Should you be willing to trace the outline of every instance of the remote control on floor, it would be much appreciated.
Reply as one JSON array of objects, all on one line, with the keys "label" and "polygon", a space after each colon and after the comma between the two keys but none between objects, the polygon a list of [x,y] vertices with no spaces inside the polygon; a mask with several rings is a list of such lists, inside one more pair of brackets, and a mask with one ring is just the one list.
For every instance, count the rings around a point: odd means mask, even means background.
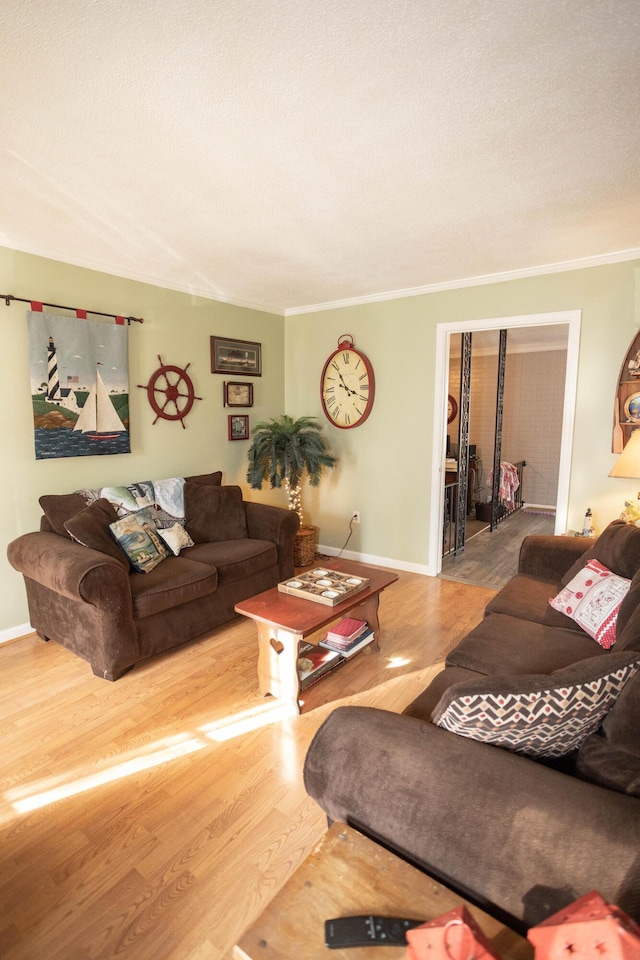
[{"label": "remote control on floor", "polygon": [[327,946],[331,948],[342,948],[375,945],[406,945],[406,931],[421,925],[426,921],[392,917],[368,916],[355,916],[331,919],[325,921],[325,941]]}]

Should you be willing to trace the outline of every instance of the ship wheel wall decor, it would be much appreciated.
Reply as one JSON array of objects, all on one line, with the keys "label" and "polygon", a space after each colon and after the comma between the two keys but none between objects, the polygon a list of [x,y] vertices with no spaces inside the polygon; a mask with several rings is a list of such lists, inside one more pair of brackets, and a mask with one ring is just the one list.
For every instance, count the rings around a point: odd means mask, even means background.
[{"label": "ship wheel wall decor", "polygon": [[171,421],[180,421],[185,430],[184,418],[191,412],[194,401],[203,399],[195,395],[193,383],[187,372],[190,363],[184,368],[173,365],[164,364],[159,354],[158,356],[160,366],[152,375],[147,384],[137,386],[147,390],[148,401],[156,415],[153,426],[160,418]]}]

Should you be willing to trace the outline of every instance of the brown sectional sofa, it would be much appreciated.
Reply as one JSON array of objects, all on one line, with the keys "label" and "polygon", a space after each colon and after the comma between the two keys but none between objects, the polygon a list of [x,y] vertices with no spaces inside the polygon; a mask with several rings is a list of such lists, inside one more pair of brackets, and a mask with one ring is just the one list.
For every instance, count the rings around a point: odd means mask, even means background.
[{"label": "brown sectional sofa", "polygon": [[117,518],[113,505],[103,498],[89,504],[81,493],[45,496],[39,499],[44,511],[40,531],[22,535],[9,545],[8,558],[13,567],[24,575],[31,625],[42,639],[56,641],[89,662],[95,675],[114,681],[136,663],[202,635],[234,617],[234,604],[269,588],[293,574],[293,543],[299,524],[297,513],[272,506],[244,501],[239,487],[221,485],[221,472],[186,478],[184,485],[185,528],[195,543],[146,572],[135,571],[110,534],[107,526]]},{"label": "brown sectional sofa", "polygon": [[[640,922],[640,673],[637,669],[640,647],[640,529],[615,521],[595,542],[569,537],[527,537],[522,544],[518,573],[488,604],[484,618],[447,657],[443,670],[402,715],[368,707],[342,707],[334,711],[319,729],[309,749],[304,768],[305,786],[331,819],[348,822],[522,931],[594,889]],[[533,757],[521,748],[500,746],[438,725],[477,694],[562,688],[589,692],[593,677],[620,668],[627,670],[625,682],[605,717],[585,715],[598,726],[575,748],[559,757]],[[618,613],[616,644],[605,651],[570,618],[549,607],[549,602],[593,556],[632,583]],[[565,723],[550,717],[551,735],[563,736]],[[521,721],[517,718],[507,725],[507,742]],[[482,735],[485,721],[477,721]]]}]

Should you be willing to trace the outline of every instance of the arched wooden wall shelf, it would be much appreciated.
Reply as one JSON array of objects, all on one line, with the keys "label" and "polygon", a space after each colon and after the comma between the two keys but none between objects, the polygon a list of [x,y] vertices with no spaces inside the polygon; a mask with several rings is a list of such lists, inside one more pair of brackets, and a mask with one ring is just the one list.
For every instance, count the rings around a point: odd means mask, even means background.
[{"label": "arched wooden wall shelf", "polygon": [[620,372],[614,410],[614,423],[612,439],[612,452],[621,453],[629,439],[634,429],[640,427],[640,331],[632,342],[626,355]]}]

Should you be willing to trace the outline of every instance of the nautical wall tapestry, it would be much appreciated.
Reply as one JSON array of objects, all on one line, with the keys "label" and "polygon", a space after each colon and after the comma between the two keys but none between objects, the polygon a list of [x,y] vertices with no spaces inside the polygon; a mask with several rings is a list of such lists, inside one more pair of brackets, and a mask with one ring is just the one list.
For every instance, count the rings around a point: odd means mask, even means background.
[{"label": "nautical wall tapestry", "polygon": [[30,368],[36,459],[44,459],[130,453],[127,326],[58,315],[32,310],[27,312]]}]

